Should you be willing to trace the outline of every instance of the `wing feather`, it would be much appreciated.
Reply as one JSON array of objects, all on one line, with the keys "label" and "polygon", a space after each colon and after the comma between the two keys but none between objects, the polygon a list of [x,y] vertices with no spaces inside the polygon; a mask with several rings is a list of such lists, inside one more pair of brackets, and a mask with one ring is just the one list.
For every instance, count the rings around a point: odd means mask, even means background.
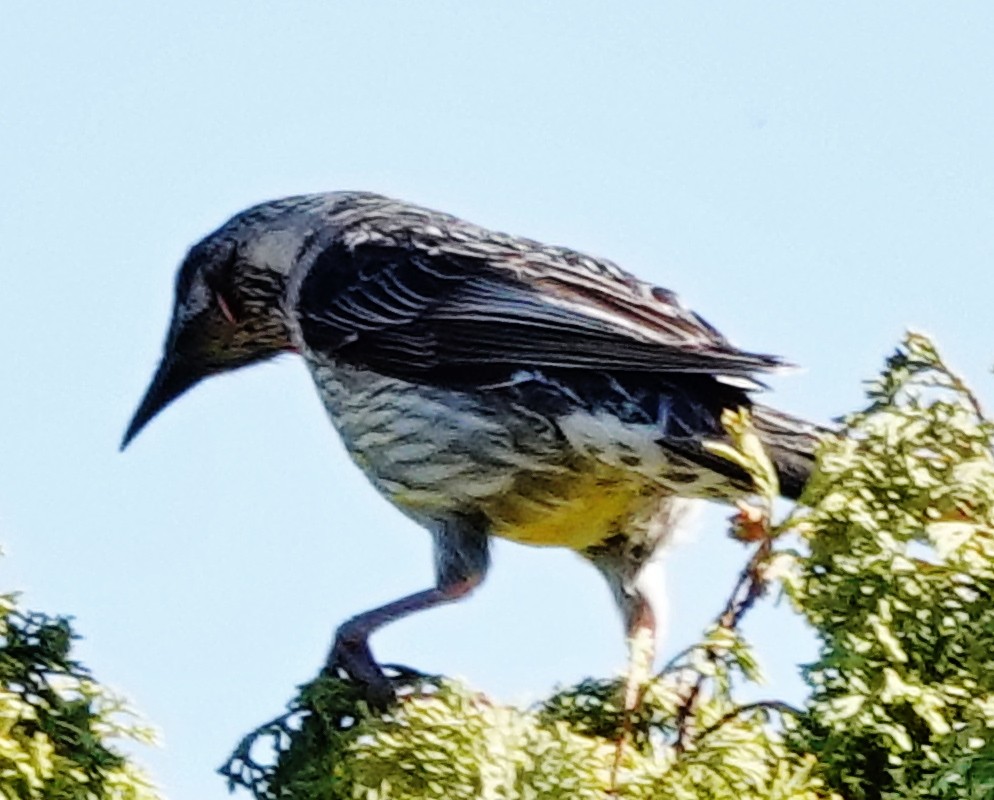
[{"label": "wing feather", "polygon": [[565,249],[488,231],[456,218],[384,199],[381,204],[366,203],[362,214],[350,209],[338,219],[328,218],[334,231],[312,261],[301,284],[296,308],[306,345],[327,355],[405,378],[425,381],[435,374],[484,367],[624,370],[633,372],[696,373],[744,378],[784,366],[780,358],[740,351],[698,315],[683,306],[672,292],[642,282],[610,262]]}]

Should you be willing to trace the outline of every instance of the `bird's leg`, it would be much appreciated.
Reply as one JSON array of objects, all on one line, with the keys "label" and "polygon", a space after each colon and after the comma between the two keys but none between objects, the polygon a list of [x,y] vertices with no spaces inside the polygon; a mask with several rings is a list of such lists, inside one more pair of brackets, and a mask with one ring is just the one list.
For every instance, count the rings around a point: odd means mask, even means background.
[{"label": "bird's leg", "polygon": [[628,667],[626,678],[624,698],[624,711],[629,715],[636,708],[641,699],[641,693],[651,673],[656,653],[656,624],[655,615],[649,602],[640,595],[635,598],[631,615],[627,622]]},{"label": "bird's leg", "polygon": [[625,747],[632,733],[632,716],[641,702],[644,689],[652,670],[656,652],[656,624],[655,615],[649,602],[641,593],[636,592],[626,613],[626,634],[628,649],[628,663],[624,686],[622,720],[622,732],[616,743],[610,782],[612,792],[616,790]]},{"label": "bird's leg", "polygon": [[354,681],[365,686],[368,701],[372,707],[383,708],[389,705],[395,697],[391,683],[373,657],[368,644],[369,637],[376,630],[393,621],[415,612],[457,600],[469,592],[482,579],[482,575],[475,579],[419,592],[357,615],[348,620],[339,627],[324,670],[333,675],[343,672]]},{"label": "bird's leg", "polygon": [[487,534],[479,527],[462,518],[445,522],[433,531],[435,557],[436,587],[410,595],[353,617],[339,627],[324,670],[333,675],[343,672],[366,688],[367,700],[372,707],[385,708],[396,698],[390,681],[372,655],[367,641],[373,632],[391,622],[416,612],[458,600],[467,594],[483,580],[489,563]]},{"label": "bird's leg", "polygon": [[[614,759],[610,775],[610,783],[613,793],[617,788],[625,748],[632,733],[633,714],[640,703],[645,685],[651,673],[655,658],[656,641],[660,625],[665,619],[665,601],[661,545],[665,543],[665,536],[649,542],[649,546],[625,537],[616,537],[588,549],[582,553],[605,577],[622,613],[628,648],[628,663],[623,685],[621,731],[616,743]],[[663,508],[668,523],[672,518],[672,506],[668,503]],[[668,533],[670,525],[662,527],[663,533]]]},{"label": "bird's leg", "polygon": [[642,548],[621,536],[586,550],[583,554],[605,577],[622,614],[628,647],[628,667],[626,674],[623,707],[627,715],[638,705],[641,689],[649,678],[655,658],[657,638],[661,624],[665,623],[666,602],[663,588],[664,578],[660,544]]}]

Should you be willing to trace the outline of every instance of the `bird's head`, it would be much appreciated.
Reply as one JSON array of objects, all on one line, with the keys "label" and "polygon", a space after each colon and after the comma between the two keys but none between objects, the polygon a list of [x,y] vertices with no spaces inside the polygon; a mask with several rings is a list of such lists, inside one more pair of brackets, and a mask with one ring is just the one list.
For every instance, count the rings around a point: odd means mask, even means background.
[{"label": "bird's head", "polygon": [[254,234],[252,226],[236,219],[198,243],[190,250],[177,275],[172,319],[166,338],[162,360],[126,432],[121,445],[123,449],[151,419],[175,399],[204,378],[255,363],[293,349],[283,304],[288,274],[293,261],[277,231]]}]

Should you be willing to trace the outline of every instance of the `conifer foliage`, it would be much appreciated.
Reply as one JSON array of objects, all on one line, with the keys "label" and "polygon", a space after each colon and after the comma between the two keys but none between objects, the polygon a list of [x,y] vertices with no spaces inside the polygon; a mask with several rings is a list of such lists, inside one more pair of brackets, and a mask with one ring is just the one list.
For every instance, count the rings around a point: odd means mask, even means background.
[{"label": "conifer foliage", "polygon": [[[398,672],[394,680],[402,700],[386,714],[371,713],[350,684],[325,676],[302,688],[286,714],[246,736],[221,772],[262,799],[511,798],[793,799],[986,798],[994,796],[994,464],[991,426],[963,382],[943,364],[928,338],[911,333],[870,387],[868,408],[852,416],[822,447],[817,474],[788,519],[772,521],[776,476],[744,414],[730,414],[725,421],[736,445],[717,449],[755,475],[756,501],[742,507],[732,533],[749,545],[748,560],[723,609],[697,645],[679,656],[647,685],[635,714],[622,713],[620,682],[588,680],[525,710],[501,705],[447,678]],[[740,621],[763,596],[784,594],[813,629],[821,648],[816,662],[800,667],[811,694],[796,708],[777,698],[750,704],[738,699],[743,684],[759,680],[758,657],[740,634]]]},{"label": "conifer foliage", "polygon": [[142,771],[116,748],[117,741],[151,742],[151,731],[139,723],[120,698],[93,680],[87,671],[70,657],[70,647],[74,636],[69,619],[21,610],[14,595],[0,596],[0,797],[4,800],[160,800],[158,795]]}]

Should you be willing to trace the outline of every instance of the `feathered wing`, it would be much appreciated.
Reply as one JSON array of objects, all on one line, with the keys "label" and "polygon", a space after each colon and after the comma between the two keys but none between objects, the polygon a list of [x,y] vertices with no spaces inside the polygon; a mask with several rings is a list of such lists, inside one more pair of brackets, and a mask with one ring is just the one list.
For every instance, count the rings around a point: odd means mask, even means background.
[{"label": "feathered wing", "polygon": [[776,357],[740,351],[697,315],[683,307],[672,293],[639,281],[609,262],[564,249],[491,232],[446,215],[384,200],[383,204],[339,224],[330,240],[315,254],[300,288],[297,310],[306,344],[330,355],[403,378],[419,380],[481,368],[500,367],[613,370],[654,373],[696,373],[745,379],[783,365]]}]

